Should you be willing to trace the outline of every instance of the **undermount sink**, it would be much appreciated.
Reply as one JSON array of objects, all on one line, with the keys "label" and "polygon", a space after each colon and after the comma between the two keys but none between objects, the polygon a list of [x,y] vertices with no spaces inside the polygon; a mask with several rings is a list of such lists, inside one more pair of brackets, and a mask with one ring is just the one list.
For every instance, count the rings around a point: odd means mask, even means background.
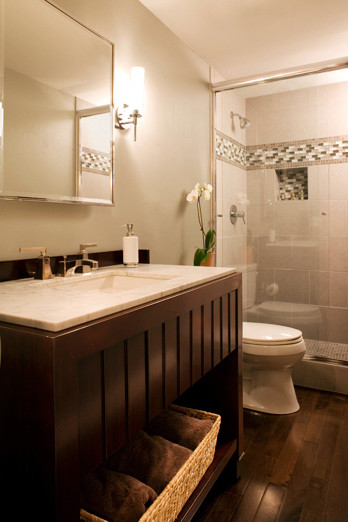
[{"label": "undermount sink", "polygon": [[162,282],[166,280],[172,279],[172,276],[152,276],[108,273],[110,274],[95,274],[91,273],[80,276],[72,276],[71,278],[58,281],[52,281],[52,288],[63,291],[68,289],[70,290],[75,289],[78,291],[87,292],[96,291],[104,293],[112,293],[129,290],[136,289],[143,286],[151,285]]}]

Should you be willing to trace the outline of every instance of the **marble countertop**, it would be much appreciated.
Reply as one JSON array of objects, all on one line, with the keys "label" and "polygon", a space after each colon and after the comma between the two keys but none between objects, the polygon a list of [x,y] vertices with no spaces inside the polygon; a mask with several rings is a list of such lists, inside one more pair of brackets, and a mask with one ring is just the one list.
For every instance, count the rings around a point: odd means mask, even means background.
[{"label": "marble countertop", "polygon": [[[0,321],[47,330],[55,332],[115,313],[180,291],[236,272],[236,268],[204,267],[197,267],[182,265],[164,265],[144,264],[134,268],[128,268],[122,265],[118,265],[102,268],[95,272],[62,278],[58,277],[45,281],[30,279],[24,279],[0,283]],[[124,278],[118,276],[129,276]]]}]

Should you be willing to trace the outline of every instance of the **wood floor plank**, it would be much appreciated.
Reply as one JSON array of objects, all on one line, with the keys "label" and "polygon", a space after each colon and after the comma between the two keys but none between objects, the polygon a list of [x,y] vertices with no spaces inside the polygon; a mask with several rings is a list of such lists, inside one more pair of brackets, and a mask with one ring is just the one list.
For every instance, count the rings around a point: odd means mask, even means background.
[{"label": "wood floor plank", "polygon": [[265,450],[266,453],[270,456],[278,456],[283,448],[284,442],[287,438],[296,418],[295,415],[286,415],[284,416],[277,416],[278,420],[277,425],[272,437],[269,442]]},{"label": "wood floor plank", "polygon": [[257,435],[257,433],[261,430],[265,420],[264,416],[260,415],[256,413],[245,410],[244,413],[244,429],[243,433],[244,443],[244,450],[249,447],[252,442]]},{"label": "wood floor plank", "polygon": [[270,476],[275,463],[275,458],[264,454],[261,460],[260,459],[259,465],[255,470],[252,476],[235,511],[229,521],[244,520],[253,520],[263,497],[268,486]]},{"label": "wood floor plank", "polygon": [[244,410],[244,423],[247,442],[240,468],[242,474],[236,483],[225,482],[217,493],[206,500],[193,522],[348,522],[348,496],[346,489],[348,482],[348,397],[329,392],[302,388],[295,388],[301,406],[299,412],[289,415],[267,415]]},{"label": "wood floor plank", "polygon": [[[329,487],[329,483],[333,467],[333,460],[335,452],[341,419],[341,414],[334,404],[330,407],[332,397],[330,394],[330,400],[326,400],[326,406],[319,411],[319,422],[321,419],[321,425],[318,431],[319,443],[318,454],[312,476],[308,486],[306,502],[303,508],[301,516],[301,522],[312,522],[313,519],[316,522],[322,522],[325,509],[327,503]],[[314,415],[318,415],[317,411]]]},{"label": "wood floor plank", "polygon": [[208,505],[205,510],[200,515],[198,514],[195,518],[195,522],[207,522],[214,521],[225,522],[229,522],[233,513],[234,513],[241,499],[241,496],[236,494],[229,491],[227,491],[222,494],[214,501],[210,501],[210,510]]},{"label": "wood floor plank", "polygon": [[304,442],[304,436],[306,432],[306,425],[294,423],[290,431],[282,449],[269,482],[279,485],[288,486],[292,478],[292,475],[297,462],[300,451]]},{"label": "wood floor plank", "polygon": [[331,418],[335,424],[340,423],[333,459],[326,507],[323,519],[326,522],[337,522],[348,521],[348,496],[346,492],[346,488],[348,480],[348,398],[345,396],[334,395],[331,404],[331,410],[336,412]]},{"label": "wood floor plank", "polygon": [[277,520],[278,514],[283,501],[286,489],[285,487],[272,484],[268,484],[265,492],[255,516],[252,522],[273,522]]},{"label": "wood floor plank", "polygon": [[281,507],[277,522],[299,521],[306,498],[307,490],[316,460],[318,449],[318,444],[311,442],[304,442],[298,455],[292,477],[291,481],[289,482],[282,506]]},{"label": "wood floor plank", "polygon": [[320,391],[318,395],[316,392],[315,397],[317,398],[314,410],[312,413],[311,418],[307,426],[305,437],[305,441],[319,442],[324,421],[331,402],[331,394],[327,393],[322,393]]},{"label": "wood floor plank", "polygon": [[272,438],[280,419],[273,416],[264,416],[264,422],[261,430],[257,434],[249,446],[241,462],[241,478],[234,487],[237,494],[243,494],[243,493],[256,469],[261,465],[260,463],[263,457],[266,453],[265,449]]}]

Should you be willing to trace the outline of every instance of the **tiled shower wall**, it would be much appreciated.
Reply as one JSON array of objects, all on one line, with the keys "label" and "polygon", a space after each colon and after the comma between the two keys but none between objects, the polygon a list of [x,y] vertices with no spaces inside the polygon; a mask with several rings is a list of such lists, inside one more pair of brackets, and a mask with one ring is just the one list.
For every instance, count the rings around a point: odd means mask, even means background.
[{"label": "tiled shower wall", "polygon": [[[245,115],[253,124],[244,131],[246,137],[244,141],[235,141],[245,146],[245,155],[236,167],[236,158],[231,159],[230,145],[224,144],[224,130],[217,135],[217,158],[222,159],[216,163],[231,165],[246,172],[246,190],[248,203],[245,207],[247,220],[247,236],[243,242],[244,250],[239,256],[240,266],[247,261],[250,267],[256,267],[257,273],[256,303],[260,304],[274,300],[283,303],[292,303],[294,311],[290,318],[290,325],[301,329],[306,337],[331,342],[348,343],[348,107],[348,83],[341,83],[246,99]],[[290,159],[296,158],[297,166],[308,165],[308,200],[283,201],[279,200],[279,188],[275,168],[284,168],[294,166],[294,161],[289,161],[290,151],[301,151],[290,155]],[[274,156],[256,161],[255,150],[272,152]],[[253,297],[249,283],[244,289],[250,301]],[[240,246],[236,242],[234,252],[238,251]],[[236,183],[230,179],[230,183],[233,187]]]},{"label": "tiled shower wall", "polygon": [[246,210],[246,172],[244,163],[246,139],[245,131],[240,129],[238,117],[231,120],[230,114],[231,110],[245,116],[245,100],[232,91],[217,97],[216,116],[216,127],[221,130],[221,146],[225,153],[225,160],[216,162],[216,218],[217,240],[217,266],[239,266],[246,263],[247,241],[247,226],[239,218],[236,224],[232,225],[229,215],[231,205],[235,204],[239,210]]}]

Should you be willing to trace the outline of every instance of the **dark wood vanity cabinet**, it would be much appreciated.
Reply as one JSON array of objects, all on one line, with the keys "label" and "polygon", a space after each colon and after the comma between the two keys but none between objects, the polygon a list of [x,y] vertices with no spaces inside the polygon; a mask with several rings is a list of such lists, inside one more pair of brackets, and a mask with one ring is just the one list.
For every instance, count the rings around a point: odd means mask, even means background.
[{"label": "dark wood vanity cabinet", "polygon": [[0,431],[2,512],[8,510],[10,517],[3,520],[20,521],[30,516],[39,521],[77,522],[79,518],[79,486],[81,478],[104,460],[173,401],[221,414],[222,421],[215,460],[179,516],[180,520],[190,520],[222,470],[228,465],[233,469],[242,451],[242,400],[241,349],[242,345],[241,274],[232,274],[170,296],[72,328],[55,333],[0,322],[1,352],[0,385],[1,425]]}]

